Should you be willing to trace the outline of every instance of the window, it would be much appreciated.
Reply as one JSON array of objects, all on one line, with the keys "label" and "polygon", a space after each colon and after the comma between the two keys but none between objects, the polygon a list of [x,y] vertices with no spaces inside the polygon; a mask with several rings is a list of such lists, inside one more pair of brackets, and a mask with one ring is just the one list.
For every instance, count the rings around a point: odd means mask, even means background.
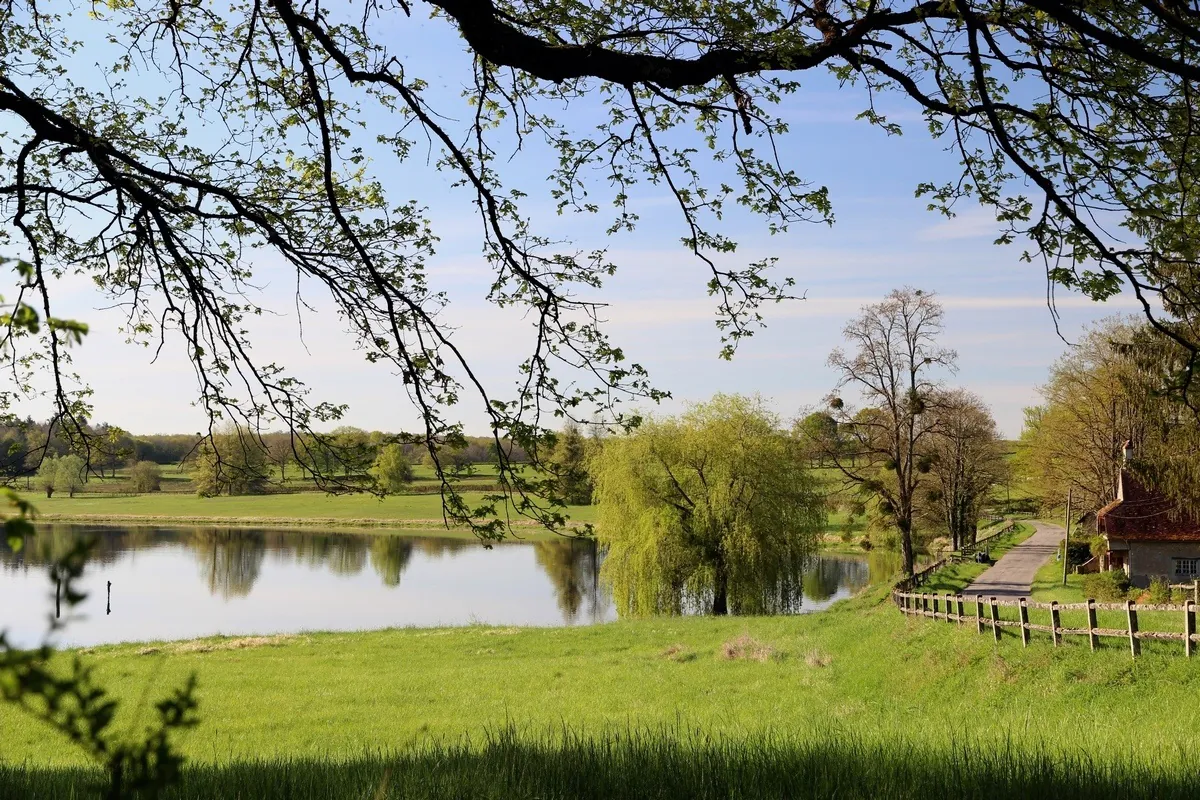
[{"label": "window", "polygon": [[1182,577],[1195,578],[1200,576],[1200,558],[1173,558],[1174,570],[1175,577]]}]

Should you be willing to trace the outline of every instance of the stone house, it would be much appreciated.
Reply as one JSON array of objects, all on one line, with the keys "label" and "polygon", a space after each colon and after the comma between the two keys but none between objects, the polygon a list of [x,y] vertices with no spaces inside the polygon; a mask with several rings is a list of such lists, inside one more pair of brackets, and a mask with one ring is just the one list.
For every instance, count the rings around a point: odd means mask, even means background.
[{"label": "stone house", "polygon": [[[1200,578],[1200,522],[1181,512],[1174,501],[1146,487],[1123,467],[1118,478],[1116,499],[1096,513],[1097,531],[1106,538],[1108,548],[1101,565],[1103,569],[1124,569],[1134,586],[1145,588],[1155,576],[1165,578],[1171,583],[1189,583]],[[1126,443],[1124,453],[1127,462],[1132,452],[1132,444]]]}]

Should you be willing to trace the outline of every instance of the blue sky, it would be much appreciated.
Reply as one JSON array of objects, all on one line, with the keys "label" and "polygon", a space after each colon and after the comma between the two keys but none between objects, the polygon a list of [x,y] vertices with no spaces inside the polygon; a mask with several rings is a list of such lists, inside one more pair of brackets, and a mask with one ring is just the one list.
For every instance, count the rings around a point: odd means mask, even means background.
[{"label": "blue sky", "polygon": [[[918,182],[952,178],[957,160],[927,135],[924,123],[900,97],[885,97],[878,106],[906,130],[897,138],[854,118],[867,104],[859,89],[840,89],[826,75],[813,73],[781,109],[793,129],[782,141],[783,160],[807,180],[829,187],[838,222],[831,228],[805,224],[772,238],[758,220],[733,212],[724,230],[742,243],[737,258],[779,257],[778,275],[790,275],[807,298],[765,308],[767,328],[743,343],[732,363],[718,360],[719,334],[713,324],[714,302],[705,294],[706,268],[679,246],[684,224],[665,193],[646,186],[634,196],[642,225],[635,234],[606,238],[607,217],[557,216],[542,185],[551,163],[536,147],[516,155],[504,168],[514,184],[532,190],[526,209],[548,235],[573,239],[582,249],[607,245],[620,270],[595,297],[607,303],[610,335],[674,397],[662,406],[668,412],[720,392],[762,393],[785,418],[819,402],[837,380],[824,363],[848,318],[895,287],[907,285],[939,293],[947,311],[944,344],[959,351],[959,372],[946,380],[979,393],[992,408],[1005,436],[1018,435],[1024,406],[1037,402],[1036,388],[1066,347],[1046,306],[1046,280],[1040,265],[1021,262],[1022,246],[994,247],[997,226],[985,210],[965,206],[953,221],[929,212],[913,192]],[[442,239],[430,268],[432,284],[451,295],[446,320],[457,326],[456,341],[473,358],[482,378],[501,396],[515,381],[514,367],[529,347],[531,328],[519,315],[493,308],[483,300],[490,280],[468,196],[417,160],[403,166],[375,147],[371,168],[396,202],[413,197],[429,206],[435,231]],[[305,319],[302,345],[290,296],[295,280],[267,256],[255,266],[263,304],[281,314],[256,321],[252,329],[259,358],[284,364],[313,387],[316,397],[350,403],[348,423],[371,429],[410,429],[415,421],[398,381],[382,367],[366,363],[319,294],[308,296],[319,312]],[[82,278],[67,278],[61,285],[62,315],[73,314],[93,324],[78,360],[81,374],[95,389],[95,417],[139,433],[199,430],[204,418],[194,406],[195,380],[177,345],[151,365],[151,352],[124,344],[118,314],[98,310],[106,304]],[[396,46],[431,83],[431,95],[444,112],[469,113],[459,94],[468,61],[443,23],[423,22],[400,27]],[[1102,305],[1059,292],[1060,329],[1070,341],[1092,320],[1135,307],[1126,295]],[[585,131],[595,125],[597,106],[590,102],[560,113]],[[484,433],[484,414],[467,401],[460,412],[469,432]],[[385,131],[394,121],[372,111],[371,127]]]}]

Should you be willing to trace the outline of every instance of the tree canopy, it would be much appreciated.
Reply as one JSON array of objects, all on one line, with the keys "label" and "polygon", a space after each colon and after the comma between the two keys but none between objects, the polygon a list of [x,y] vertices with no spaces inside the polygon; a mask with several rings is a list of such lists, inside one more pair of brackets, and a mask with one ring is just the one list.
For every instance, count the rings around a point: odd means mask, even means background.
[{"label": "tree canopy", "polygon": [[1188,357],[1185,351],[1159,336],[1143,322],[1131,318],[1115,317],[1096,323],[1072,350],[1055,362],[1046,385],[1041,388],[1043,403],[1027,410],[1018,455],[1021,469],[1035,494],[1049,507],[1061,507],[1072,490],[1075,508],[1084,513],[1096,511],[1114,498],[1118,474],[1123,465],[1123,445],[1128,439],[1134,446],[1134,460],[1128,465],[1143,481],[1177,500],[1196,514],[1200,510],[1200,420],[1178,401],[1182,390],[1178,380]]},{"label": "tree canopy", "polygon": [[719,395],[708,403],[696,405],[678,417],[650,418],[633,434],[609,438],[592,462],[598,513],[597,535],[606,552],[601,574],[610,584],[620,614],[678,613],[685,608],[702,608],[715,614],[775,612],[800,603],[800,578],[805,559],[815,550],[818,532],[824,521],[824,505],[813,477],[807,472],[805,455],[797,440],[782,430],[780,421],[756,398]]},{"label": "tree canopy", "polygon": [[[556,414],[632,422],[614,410],[620,400],[662,397],[643,368],[607,337],[593,291],[621,265],[604,250],[563,241],[538,223],[528,206],[521,152],[537,144],[555,155],[539,197],[614,234],[639,225],[635,187],[648,183],[669,189],[689,251],[712,295],[726,356],[761,323],[761,304],[794,295],[791,276],[771,273],[774,258],[741,258],[725,218],[730,209],[744,207],[774,234],[808,221],[833,222],[832,197],[779,156],[790,107],[803,102],[806,72],[826,69],[862,102],[864,122],[899,131],[874,105],[882,93],[902,97],[947,150],[955,176],[931,175],[914,188],[944,214],[968,198],[993,210],[1005,228],[1000,241],[1023,243],[1029,258],[1045,262],[1049,280],[1101,301],[1126,286],[1139,299],[1150,324],[1180,347],[1179,373],[1189,388],[1200,340],[1193,312],[1200,292],[1196,227],[1195,89],[1200,13],[1195,3],[1129,0],[1100,4],[1055,0],[734,1],[674,4],[529,0],[358,0],[336,6],[303,0],[44,2],[0,1],[0,211],[7,220],[0,246],[23,258],[11,319],[40,308],[46,327],[7,326],[0,347],[16,349],[13,386],[30,387],[32,371],[47,367],[60,426],[82,431],[89,409],[86,388],[74,385],[65,340],[79,331],[54,326],[53,277],[81,274],[128,314],[127,332],[143,344],[178,336],[196,370],[200,407],[253,433],[276,420],[311,435],[344,413],[343,398],[314,397],[285,367],[255,357],[245,321],[264,312],[249,291],[264,253],[296,274],[298,297],[323,291],[368,358],[392,371],[422,420],[404,439],[436,453],[462,436],[450,407],[471,401],[488,416],[497,444],[505,437],[535,452]],[[479,216],[481,249],[492,266],[491,301],[528,310],[535,331],[518,386],[510,391],[484,385],[438,314],[453,298],[431,288],[428,270],[438,235],[419,190],[385,187],[371,176],[425,158],[460,186],[463,204]],[[421,64],[395,32],[442,28],[459,37],[467,98],[448,97],[429,88],[454,54],[440,50],[438,65]],[[555,487],[511,469],[498,446],[502,478],[520,512],[561,524],[556,506],[535,499]],[[497,536],[500,523],[480,524],[499,499],[471,508],[446,481],[448,512]],[[368,148],[392,160],[367,171]],[[303,465],[340,489],[338,477]]]},{"label": "tree canopy", "polygon": [[925,494],[920,505],[924,515],[949,534],[953,550],[975,542],[978,520],[994,486],[1004,478],[1008,468],[1000,448],[1000,438],[992,414],[981,398],[963,390],[942,391],[932,399],[930,412],[934,434],[923,443],[919,458],[924,458],[929,466]]},{"label": "tree canopy", "polygon": [[[838,388],[827,398],[841,435],[827,453],[847,482],[874,502],[882,515],[894,525],[899,533],[905,571],[911,575],[914,569],[913,525],[918,511],[918,488],[931,463],[924,451],[935,433],[935,416],[929,412],[935,396],[942,390],[937,370],[949,371],[955,369],[956,353],[937,344],[943,327],[944,311],[933,294],[910,288],[892,291],[882,302],[863,307],[861,314],[846,325],[843,334],[851,350],[834,349],[827,362],[839,372]],[[861,407],[840,396],[844,391],[859,396]]]}]

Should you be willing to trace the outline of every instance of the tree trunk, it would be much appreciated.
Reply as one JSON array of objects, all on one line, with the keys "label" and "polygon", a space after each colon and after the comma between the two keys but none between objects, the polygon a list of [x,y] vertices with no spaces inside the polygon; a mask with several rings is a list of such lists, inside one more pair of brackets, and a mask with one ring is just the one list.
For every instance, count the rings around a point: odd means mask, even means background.
[{"label": "tree trunk", "polygon": [[719,564],[715,567],[714,586],[714,594],[712,606],[712,615],[728,615],[728,577],[724,568],[723,564]]},{"label": "tree trunk", "polygon": [[903,560],[903,567],[906,576],[912,576],[915,571],[915,564],[911,533],[911,519],[902,519],[897,521],[901,536],[900,536]]}]

